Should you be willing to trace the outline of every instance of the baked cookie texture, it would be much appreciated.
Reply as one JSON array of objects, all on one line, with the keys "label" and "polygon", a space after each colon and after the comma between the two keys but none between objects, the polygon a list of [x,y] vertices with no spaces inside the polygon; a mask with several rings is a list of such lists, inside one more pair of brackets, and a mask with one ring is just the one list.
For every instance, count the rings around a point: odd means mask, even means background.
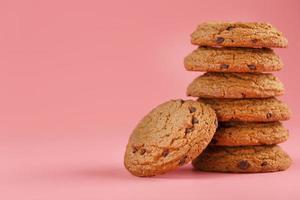
[{"label": "baked cookie texture", "polygon": [[201,102],[189,100],[185,101],[181,100],[172,100],[162,104],[155,108],[141,120],[133,131],[126,148],[124,159],[124,165],[133,175],[140,176],[153,176],[167,172],[188,163],[195,158],[204,150],[211,140],[217,127],[217,121],[215,111],[209,106]]},{"label": "baked cookie texture", "polygon": [[269,145],[281,143],[287,140],[289,135],[288,130],[279,122],[258,123],[250,122],[224,122],[219,124],[217,130],[210,144],[214,146],[246,146],[265,145]]},{"label": "baked cookie texture", "polygon": [[187,71],[216,72],[268,72],[277,71],[282,70],[283,64],[280,58],[272,49],[264,48],[260,49],[246,48],[235,48],[233,47],[223,48],[199,47],[187,56],[186,56],[184,60],[184,65]]},{"label": "baked cookie texture", "polygon": [[283,95],[284,90],[283,85],[279,79],[271,74],[253,73],[226,73],[208,72],[194,79],[187,89],[187,95],[189,96],[207,98],[264,98]]},{"label": "baked cookie texture", "polygon": [[200,170],[206,171],[221,172],[244,173],[272,172],[285,170],[288,169],[292,162],[291,158],[277,145],[273,145],[269,146],[258,146],[236,147],[210,147],[206,149],[203,153],[192,162],[194,168]]},{"label": "baked cookie texture", "polygon": [[291,115],[291,112],[287,105],[281,101],[275,98],[255,99],[204,99],[203,97],[202,101],[209,105],[215,110],[217,115],[218,121],[237,121],[260,122],[284,121],[289,119]]},{"label": "baked cookie texture", "polygon": [[270,48],[284,48],[288,46],[288,42],[281,32],[280,32],[270,24],[266,23],[250,22],[207,22],[199,25],[195,31],[191,35],[191,40],[192,44],[203,46],[222,47],[240,47],[261,48],[265,47]]}]

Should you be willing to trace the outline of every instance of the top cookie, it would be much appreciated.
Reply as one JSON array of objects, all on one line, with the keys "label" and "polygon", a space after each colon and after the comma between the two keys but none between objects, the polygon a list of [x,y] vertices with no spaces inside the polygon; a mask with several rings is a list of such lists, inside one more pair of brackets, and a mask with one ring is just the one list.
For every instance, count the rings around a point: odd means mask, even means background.
[{"label": "top cookie", "polygon": [[204,150],[211,140],[216,129],[217,125],[217,121],[215,111],[209,106],[201,102],[189,100],[185,101],[181,100],[172,100],[158,106],[142,119],[133,131],[128,143],[124,159],[125,166],[133,175],[140,176],[152,176],[162,174],[185,164],[195,158]]},{"label": "top cookie", "polygon": [[232,47],[224,48],[200,47],[185,57],[184,61],[184,65],[186,69],[190,71],[215,72],[267,72],[278,71],[282,68],[283,64],[279,56],[275,54],[272,49],[264,48],[260,49],[246,48],[236,48]]},{"label": "top cookie", "polygon": [[288,43],[287,39],[276,29],[271,25],[267,23],[249,22],[209,22],[200,24],[195,31],[191,34],[191,40],[192,44],[203,46],[224,47],[240,47],[261,48],[265,47],[272,48],[283,48],[287,47]]}]

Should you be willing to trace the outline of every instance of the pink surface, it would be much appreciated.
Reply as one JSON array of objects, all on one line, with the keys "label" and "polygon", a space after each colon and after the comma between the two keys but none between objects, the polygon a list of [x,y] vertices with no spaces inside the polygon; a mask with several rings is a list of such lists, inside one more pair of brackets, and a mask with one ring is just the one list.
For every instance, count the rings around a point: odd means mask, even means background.
[{"label": "pink surface", "polygon": [[[263,1],[259,0],[245,1],[232,0],[222,1],[211,0],[207,1],[105,1],[37,1],[5,0],[0,2],[0,89],[1,93],[0,104],[0,195],[1,199],[73,199],[238,199],[300,199],[299,185],[300,173],[299,121],[300,117],[299,69],[300,2],[295,0],[275,1]],[[285,68],[277,74],[286,85],[286,93],[283,99],[290,105],[294,114],[292,119],[284,124],[290,129],[290,140],[282,145],[294,160],[293,166],[287,171],[279,173],[259,174],[225,174],[193,172],[190,165],[166,175],[153,178],[137,178],[130,175],[123,167],[123,152],[131,131],[140,118],[156,105],[172,98],[185,98],[185,90],[188,84],[198,74],[184,71],[182,58],[194,48],[190,43],[189,35],[199,23],[207,20],[260,21],[270,22],[284,32],[289,41],[289,48],[277,50],[285,64]]]}]

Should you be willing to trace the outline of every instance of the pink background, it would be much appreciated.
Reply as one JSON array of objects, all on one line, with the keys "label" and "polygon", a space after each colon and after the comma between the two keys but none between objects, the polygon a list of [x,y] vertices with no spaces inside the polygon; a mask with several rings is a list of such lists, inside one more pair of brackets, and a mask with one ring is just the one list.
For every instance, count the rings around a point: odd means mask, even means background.
[{"label": "pink background", "polygon": [[[299,44],[300,26],[300,1],[294,0],[274,1],[258,0],[244,1],[236,0],[218,1],[214,0],[202,1],[198,0],[188,1],[161,1],[157,0],[147,1],[86,1],[63,0],[41,1],[1,0],[0,5],[0,121],[0,195],[1,199],[130,199],[272,199],[299,199],[300,162],[299,131],[300,108],[299,81],[300,67]],[[183,57],[195,48],[190,43],[190,34],[198,23],[211,20],[254,21],[265,21],[273,24],[284,33],[289,40],[289,48],[277,50],[285,64],[285,68],[277,74],[286,85],[286,94],[282,98],[290,105],[294,114],[292,119],[284,124],[290,129],[290,140],[282,145],[294,160],[294,165],[287,171],[278,173],[260,174],[226,174],[193,172],[190,165],[166,175],[150,178],[135,178],[123,168],[123,152],[131,131],[141,117],[155,106],[169,99],[184,98],[187,85],[198,74],[185,71],[183,67]]]}]

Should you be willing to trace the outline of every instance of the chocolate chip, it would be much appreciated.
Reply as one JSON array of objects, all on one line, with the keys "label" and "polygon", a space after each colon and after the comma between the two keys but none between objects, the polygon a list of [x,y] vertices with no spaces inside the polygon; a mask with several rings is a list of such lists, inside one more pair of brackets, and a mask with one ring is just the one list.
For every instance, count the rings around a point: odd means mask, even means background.
[{"label": "chocolate chip", "polygon": [[261,164],[261,166],[265,166],[268,165],[267,161],[263,161]]},{"label": "chocolate chip", "polygon": [[163,157],[165,157],[169,154],[169,150],[167,149],[165,149],[162,154]]},{"label": "chocolate chip", "polygon": [[247,65],[250,70],[256,70],[256,66],[251,64],[249,65]]},{"label": "chocolate chip", "polygon": [[217,144],[218,143],[218,139],[217,141],[214,137],[211,141],[211,144]]},{"label": "chocolate chip", "polygon": [[196,124],[199,123],[198,119],[194,117],[192,119],[192,124]]},{"label": "chocolate chip", "polygon": [[229,65],[227,64],[220,64],[220,69],[228,69],[229,67]]},{"label": "chocolate chip", "polygon": [[252,39],[251,42],[253,43],[257,43],[258,41],[258,39]]},{"label": "chocolate chip", "polygon": [[132,149],[134,150],[131,152],[135,153],[139,150],[137,148],[133,146]]},{"label": "chocolate chip", "polygon": [[145,149],[141,149],[140,151],[140,155],[144,155],[146,152],[146,150]]},{"label": "chocolate chip", "polygon": [[243,169],[241,170],[245,170],[249,168],[250,166],[249,162],[246,160],[241,160],[238,164],[238,168]]},{"label": "chocolate chip", "polygon": [[242,97],[245,98],[246,96],[246,94],[245,93],[241,93]]},{"label": "chocolate chip", "polygon": [[193,127],[191,128],[186,128],[185,131],[186,134],[191,132],[195,129]]},{"label": "chocolate chip", "polygon": [[272,117],[272,113],[267,113],[266,118],[267,116],[267,120],[268,119]]},{"label": "chocolate chip", "polygon": [[196,108],[194,107],[189,107],[190,113],[192,113],[196,112]]},{"label": "chocolate chip", "polygon": [[224,42],[225,39],[222,37],[217,37],[216,40],[217,43],[219,44],[223,42]]},{"label": "chocolate chip", "polygon": [[234,27],[230,26],[229,26],[225,29],[228,31],[232,30]]},{"label": "chocolate chip", "polygon": [[185,164],[187,157],[188,156],[184,156],[181,160],[180,158],[179,165],[180,166],[181,166]]}]

